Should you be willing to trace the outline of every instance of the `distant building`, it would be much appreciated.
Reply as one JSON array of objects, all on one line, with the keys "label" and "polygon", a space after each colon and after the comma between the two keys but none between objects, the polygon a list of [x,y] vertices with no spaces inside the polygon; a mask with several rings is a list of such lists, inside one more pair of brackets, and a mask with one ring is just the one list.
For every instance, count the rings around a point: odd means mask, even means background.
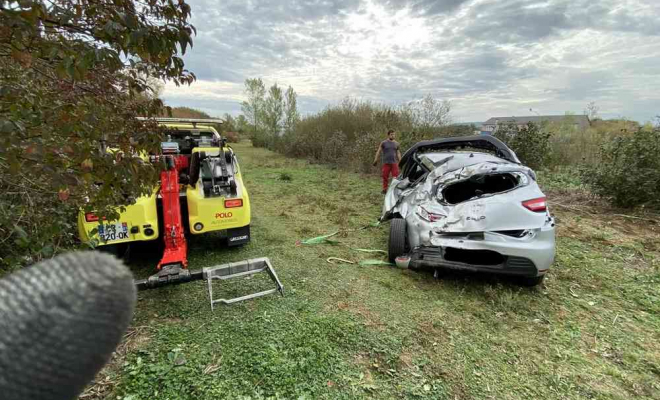
[{"label": "distant building", "polygon": [[535,116],[513,117],[492,117],[482,124],[481,133],[484,134],[491,134],[496,131],[499,125],[517,125],[520,129],[531,122],[533,123],[540,124],[545,122],[552,123],[572,124],[577,130],[586,130],[590,125],[590,119],[585,115],[547,115],[545,116]]}]

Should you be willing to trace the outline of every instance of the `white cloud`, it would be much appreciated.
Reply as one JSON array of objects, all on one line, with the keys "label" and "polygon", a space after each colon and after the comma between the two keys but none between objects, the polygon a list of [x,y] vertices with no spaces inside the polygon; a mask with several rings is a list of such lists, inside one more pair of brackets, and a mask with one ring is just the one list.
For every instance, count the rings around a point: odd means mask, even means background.
[{"label": "white cloud", "polygon": [[461,121],[480,121],[494,115],[526,115],[530,107],[542,113],[581,112],[588,101],[596,101],[605,117],[623,116],[644,121],[660,113],[660,30],[656,27],[660,14],[660,2],[648,0],[450,0],[442,2],[434,0],[310,0],[283,2],[230,0],[220,3],[210,0],[192,0],[194,22],[199,32],[193,49],[185,58],[187,67],[198,75],[198,81],[189,87],[166,86],[164,97],[169,105],[196,106],[214,114],[239,113],[244,79],[261,76],[267,84],[292,85],[301,96],[303,112],[316,111],[347,96],[391,103],[400,103],[427,92],[453,101],[455,119]]}]

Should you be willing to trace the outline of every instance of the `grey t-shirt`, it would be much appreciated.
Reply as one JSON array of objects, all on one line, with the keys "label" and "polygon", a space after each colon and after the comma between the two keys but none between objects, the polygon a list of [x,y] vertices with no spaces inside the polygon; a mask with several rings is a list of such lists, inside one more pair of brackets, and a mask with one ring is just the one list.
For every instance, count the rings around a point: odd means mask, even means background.
[{"label": "grey t-shirt", "polygon": [[399,148],[399,143],[392,140],[387,139],[380,143],[382,155],[382,164],[397,164],[397,151]]}]

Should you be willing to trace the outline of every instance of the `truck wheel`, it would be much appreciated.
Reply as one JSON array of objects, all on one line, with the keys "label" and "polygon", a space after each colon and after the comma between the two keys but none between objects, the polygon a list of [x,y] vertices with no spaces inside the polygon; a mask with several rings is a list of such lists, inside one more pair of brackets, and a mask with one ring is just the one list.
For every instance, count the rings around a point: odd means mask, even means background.
[{"label": "truck wheel", "polygon": [[396,258],[396,257],[406,254],[406,223],[404,219],[400,218],[395,218],[391,220],[390,229],[389,239],[388,244],[388,257],[390,262],[394,263]]},{"label": "truck wheel", "polygon": [[191,155],[188,177],[189,175],[189,183],[192,187],[196,187],[197,182],[199,179],[201,165],[200,164],[200,157],[199,152],[196,152]]},{"label": "truck wheel", "polygon": [[248,243],[251,239],[250,232],[250,224],[240,228],[233,228],[227,230],[227,243],[228,247],[235,247],[242,246]]}]

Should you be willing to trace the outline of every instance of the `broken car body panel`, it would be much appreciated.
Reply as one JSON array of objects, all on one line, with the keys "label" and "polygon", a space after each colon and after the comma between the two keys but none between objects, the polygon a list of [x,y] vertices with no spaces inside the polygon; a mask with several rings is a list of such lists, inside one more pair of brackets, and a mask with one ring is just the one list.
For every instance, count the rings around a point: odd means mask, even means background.
[{"label": "broken car body panel", "polygon": [[[538,185],[533,171],[519,162],[514,152],[494,137],[475,136],[421,142],[406,152],[400,164],[401,174],[394,179],[385,197],[381,219],[402,218],[406,221],[406,241],[414,266],[442,266],[452,268],[477,270],[481,269],[503,273],[537,276],[544,274],[553,262],[555,253],[554,220],[544,206],[541,212],[525,207],[524,202],[545,197]],[[479,152],[486,149],[496,155]]]}]

